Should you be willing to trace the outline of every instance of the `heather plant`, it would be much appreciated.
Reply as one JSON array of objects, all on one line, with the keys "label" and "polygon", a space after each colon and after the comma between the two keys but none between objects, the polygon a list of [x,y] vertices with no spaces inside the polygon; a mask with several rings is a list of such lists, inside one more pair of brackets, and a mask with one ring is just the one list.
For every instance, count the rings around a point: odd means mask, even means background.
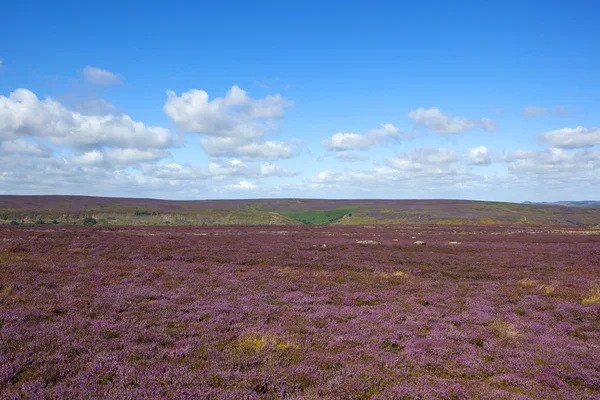
[{"label": "heather plant", "polygon": [[591,289],[590,290],[587,296],[583,298],[582,303],[585,304],[600,304],[600,286],[598,286]]},{"label": "heather plant", "polygon": [[[413,246],[415,229],[408,226],[351,227],[345,226],[243,227],[144,227],[48,225],[0,228],[0,399],[38,398],[293,399],[596,399],[600,394],[600,363],[596,354],[600,341],[600,306],[596,284],[600,253],[597,235],[583,234],[584,230],[517,226],[425,226],[418,229],[428,246]],[[363,240],[377,241],[377,245],[360,245]],[[461,242],[460,247],[447,244],[453,239]]]}]

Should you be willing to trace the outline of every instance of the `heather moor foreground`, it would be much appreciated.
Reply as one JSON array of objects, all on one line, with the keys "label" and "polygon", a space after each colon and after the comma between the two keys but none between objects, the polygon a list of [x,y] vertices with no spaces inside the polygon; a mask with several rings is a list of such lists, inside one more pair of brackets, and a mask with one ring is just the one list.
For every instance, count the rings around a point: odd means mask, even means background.
[{"label": "heather moor foreground", "polygon": [[[521,226],[421,226],[153,227],[84,227],[43,225],[34,227],[0,227],[0,398],[23,398],[322,399],[597,399],[600,395],[600,233],[597,228]],[[428,243],[423,246],[412,245],[418,239]]]}]

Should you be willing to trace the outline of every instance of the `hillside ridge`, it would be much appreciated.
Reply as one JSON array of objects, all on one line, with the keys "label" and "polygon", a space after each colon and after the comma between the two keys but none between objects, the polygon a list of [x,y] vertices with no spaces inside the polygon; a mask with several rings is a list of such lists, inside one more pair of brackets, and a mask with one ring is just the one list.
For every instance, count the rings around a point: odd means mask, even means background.
[{"label": "hillside ridge", "polygon": [[300,198],[225,200],[167,200],[144,198],[122,198],[87,196],[41,195],[0,195],[0,224],[81,224],[86,219],[105,225],[248,225],[327,224],[508,224],[581,225],[600,225],[600,208],[576,206],[572,207],[555,203],[517,203],[471,200],[437,199],[304,199]]}]

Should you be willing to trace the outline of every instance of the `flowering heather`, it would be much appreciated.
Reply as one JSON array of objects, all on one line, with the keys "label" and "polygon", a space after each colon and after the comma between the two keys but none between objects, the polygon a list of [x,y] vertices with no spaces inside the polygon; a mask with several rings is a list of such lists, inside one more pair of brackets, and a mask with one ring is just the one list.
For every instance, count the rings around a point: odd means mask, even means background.
[{"label": "flowering heather", "polygon": [[[600,391],[600,234],[590,229],[495,226],[386,226],[194,227],[5,227],[0,229],[0,397],[8,399],[70,398],[75,399],[283,399],[599,399]],[[427,246],[413,246],[414,237],[426,242]]]}]

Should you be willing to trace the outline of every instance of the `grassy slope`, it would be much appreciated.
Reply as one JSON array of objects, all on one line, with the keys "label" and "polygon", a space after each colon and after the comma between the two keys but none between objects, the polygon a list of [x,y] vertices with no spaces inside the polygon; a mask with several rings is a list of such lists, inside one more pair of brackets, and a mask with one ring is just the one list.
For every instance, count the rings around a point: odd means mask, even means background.
[{"label": "grassy slope", "polygon": [[40,219],[48,222],[55,219],[60,223],[79,223],[87,216],[92,216],[102,224],[123,225],[160,225],[169,224],[180,225],[269,224],[473,224],[545,224],[600,225],[600,208],[568,207],[550,205],[454,200],[338,200],[278,199],[244,200],[176,201],[148,199],[111,198],[76,196],[0,196],[0,224],[6,224],[14,220],[19,222],[32,223]]},{"label": "grassy slope", "polygon": [[305,210],[283,211],[279,212],[283,215],[293,220],[304,224],[317,225],[334,223],[339,221],[347,215],[351,215],[355,208],[356,207],[343,207],[330,210]]}]

